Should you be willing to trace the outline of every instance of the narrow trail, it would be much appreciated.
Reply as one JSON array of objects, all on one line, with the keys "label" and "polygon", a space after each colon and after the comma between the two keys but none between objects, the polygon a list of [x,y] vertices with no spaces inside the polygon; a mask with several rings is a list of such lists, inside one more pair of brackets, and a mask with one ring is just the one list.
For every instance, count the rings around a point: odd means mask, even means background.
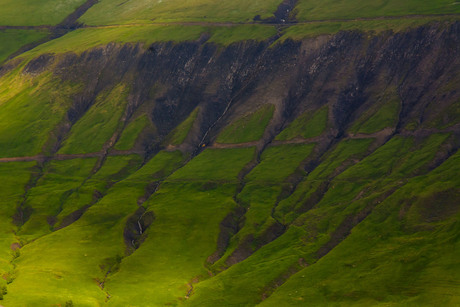
[{"label": "narrow trail", "polygon": [[[392,20],[415,19],[433,18],[454,17],[460,17],[460,13],[452,13],[448,14],[409,14],[397,16],[386,16],[368,17],[348,18],[350,19],[340,18],[307,20],[291,22],[266,22],[262,21],[242,22],[209,22],[195,21],[183,22],[179,21],[175,22],[156,22],[152,21],[148,22],[143,22],[120,24],[96,25],[78,25],[78,28],[97,28],[101,29],[108,28],[114,28],[131,27],[155,25],[160,26],[200,26],[223,27],[232,27],[244,25],[255,25],[278,26],[287,26],[302,25],[326,23],[345,22],[373,21]],[[1,25],[0,30],[13,29],[37,30],[42,29],[54,30],[60,25],[54,26],[50,25],[28,26],[17,26]],[[96,2],[91,0],[87,2]],[[82,15],[82,13],[75,21]]]},{"label": "narrow trail", "polygon": [[[104,150],[99,152],[80,154],[57,154],[53,156],[38,155],[32,156],[14,157],[0,158],[0,163],[13,162],[28,162],[35,161],[54,160],[58,160],[60,161],[65,160],[69,160],[81,158],[102,158],[105,154]],[[114,156],[135,155],[143,155],[144,153],[143,151],[135,150],[128,150],[126,151],[112,151],[106,155],[109,156]]]},{"label": "narrow trail", "polygon": [[[79,154],[57,154],[53,156],[37,155],[33,156],[11,157],[0,158],[0,163],[13,162],[25,162],[51,160],[68,160],[80,158],[102,158],[105,154],[104,150],[99,152]],[[420,129],[413,131],[403,130],[396,134],[405,137],[426,137],[433,134],[440,133],[460,133],[460,124],[444,129],[437,129],[433,128],[427,129]],[[342,140],[357,139],[379,139],[386,138],[394,134],[395,132],[394,128],[386,128],[375,133],[365,134],[366,133],[346,134]],[[325,140],[328,136],[321,135],[313,138],[307,138],[297,137],[290,140],[273,140],[266,146],[274,146],[296,144],[306,144],[317,143]],[[210,145],[202,148],[222,149],[243,148],[258,146],[261,141],[251,141],[253,142],[239,143],[219,143],[215,142]],[[127,150],[123,151],[117,150],[111,150],[106,156],[140,155],[144,155],[145,151],[135,150]],[[171,151],[180,150],[180,146],[168,146],[164,151]]]}]

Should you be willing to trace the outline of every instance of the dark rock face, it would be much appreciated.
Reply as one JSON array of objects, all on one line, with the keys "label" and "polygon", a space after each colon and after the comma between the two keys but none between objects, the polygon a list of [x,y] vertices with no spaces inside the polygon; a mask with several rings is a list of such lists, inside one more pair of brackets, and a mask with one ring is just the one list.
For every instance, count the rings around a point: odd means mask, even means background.
[{"label": "dark rock face", "polygon": [[332,36],[324,36],[299,42],[289,40],[271,47],[269,42],[241,42],[222,48],[212,44],[199,42],[169,43],[156,43],[145,49],[138,45],[109,45],[84,52],[80,55],[68,54],[57,61],[50,55],[43,55],[30,62],[24,70],[25,73],[36,73],[53,66],[54,73],[63,79],[85,83],[85,88],[75,99],[74,105],[68,112],[69,122],[76,122],[93,103],[97,94],[122,82],[130,86],[129,104],[124,119],[128,119],[140,106],[144,106],[158,129],[154,144],[163,138],[199,105],[200,111],[191,134],[186,140],[188,150],[192,150],[202,142],[212,141],[223,126],[233,119],[239,117],[265,103],[276,104],[275,115],[266,132],[267,142],[299,114],[329,104],[331,127],[339,137],[354,120],[374,103],[376,94],[394,88],[401,101],[401,112],[397,128],[401,129],[410,121],[421,123],[436,117],[438,112],[459,99],[460,93],[454,89],[443,92],[438,91],[442,84],[452,82],[459,69],[460,23],[454,23],[445,28],[436,26],[419,28],[402,33],[393,34],[389,32],[371,36],[357,32],[342,32]]}]

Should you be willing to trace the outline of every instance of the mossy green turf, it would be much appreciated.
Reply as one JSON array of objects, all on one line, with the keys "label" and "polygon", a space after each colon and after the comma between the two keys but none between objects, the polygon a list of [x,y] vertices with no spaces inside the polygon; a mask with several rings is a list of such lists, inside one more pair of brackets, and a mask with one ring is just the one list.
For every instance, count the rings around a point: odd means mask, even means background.
[{"label": "mossy green turf", "polygon": [[[255,147],[228,149],[205,149],[190,160],[182,153],[161,151],[146,161],[138,155],[47,161],[39,168],[36,162],[0,163],[0,225],[5,225],[0,234],[0,288],[6,284],[8,292],[0,303],[5,306],[47,306],[72,304],[76,306],[153,306],[176,305],[209,306],[252,306],[258,304],[271,306],[426,305],[456,306],[460,304],[459,228],[460,154],[455,154],[440,165],[439,154],[452,136],[445,134],[434,134],[426,138],[394,137],[376,150],[374,139],[349,139],[333,145],[311,173],[305,173],[300,165],[314,153],[316,144],[268,145],[258,158]],[[225,45],[243,40],[264,40],[275,37],[299,39],[346,30],[374,31],[401,30],[433,21],[440,22],[459,18],[427,16],[397,19],[357,20],[353,19],[397,15],[460,13],[460,6],[451,1],[379,1],[370,3],[356,0],[319,2],[300,0],[296,9],[299,21],[326,19],[351,19],[300,24],[277,30],[273,25],[212,24],[206,22],[250,22],[256,14],[270,18],[281,1],[238,1],[223,3],[208,0],[147,2],[143,0],[126,2],[102,0],[79,20],[89,23],[100,24],[136,23],[129,25],[78,29],[27,52],[22,57],[29,60],[43,53],[82,52],[111,42],[149,45],[154,42],[175,41],[195,41],[209,36],[209,43]],[[0,79],[0,157],[29,156],[48,152],[56,137],[52,132],[65,118],[73,95],[82,89],[80,85],[67,83],[48,73],[32,75],[22,71],[25,62]],[[115,150],[133,150],[139,135],[150,125],[147,115],[137,115],[124,124],[120,122],[127,103],[126,87],[120,83],[116,88],[104,89],[88,112],[76,122],[60,153],[99,153],[116,133],[121,133]],[[58,23],[82,2],[40,2],[40,7],[25,0],[20,3],[1,2],[0,23],[27,25]],[[273,115],[274,106],[266,106],[240,118],[232,119],[219,137],[224,144],[259,141]],[[384,99],[350,127],[350,133],[372,133],[394,127],[400,101]],[[326,107],[314,113],[296,118],[278,137],[279,141],[320,136],[328,127]],[[156,218],[136,251],[123,235],[128,221],[142,206]],[[219,233],[225,216],[246,208],[243,218],[235,221],[238,232],[230,238],[221,260],[211,264],[208,257],[219,248]],[[432,127],[450,127],[458,122],[458,105],[452,105],[442,116],[428,123]],[[193,112],[172,134],[172,144],[180,144],[185,140],[196,118]],[[2,51],[5,56],[36,37],[29,32],[8,32],[4,35],[22,37]],[[12,223],[18,204],[34,209],[24,225],[16,226]],[[325,253],[324,247],[336,237],[345,238],[341,243]],[[178,24],[148,25],[152,22],[171,22],[197,21],[194,25]],[[246,245],[250,252],[239,259],[233,255]],[[24,246],[18,252],[11,249],[11,243],[20,243]],[[276,234],[269,233],[275,226],[284,228]],[[252,170],[248,168],[256,159],[260,162]],[[351,222],[349,233],[342,230]]]},{"label": "mossy green turf", "polygon": [[277,183],[281,182],[298,168],[301,162],[309,156],[315,145],[316,144],[297,144],[293,145],[270,146],[262,153],[260,164],[249,173],[246,178],[246,182],[272,182]]},{"label": "mossy green turf", "polygon": [[[240,0],[225,4],[213,2],[209,0],[193,0],[185,3],[177,0],[165,1],[160,1],[153,3],[143,0],[125,2],[104,0],[90,9],[80,20],[85,23],[95,25],[134,23],[148,23],[152,21],[161,22],[188,22],[192,21],[209,22],[245,22],[252,21],[255,16],[259,15],[263,18],[271,17],[281,1],[265,1],[245,2]],[[428,2],[417,0],[413,0],[402,2],[394,0],[386,1],[376,1],[369,3],[363,0],[324,1],[314,0],[302,0],[297,3],[294,11],[299,21],[368,18],[383,16],[400,16],[422,14],[444,14],[459,13],[460,11],[454,0],[437,0]]]},{"label": "mossy green turf", "polygon": [[459,13],[460,9],[455,1],[449,0],[438,0],[430,1],[410,0],[402,2],[395,0],[391,0],[387,1],[381,0],[371,2],[363,0],[344,0],[340,1],[328,0],[324,1],[316,0],[300,0],[296,6],[297,16],[299,20],[320,20],[343,19],[369,18],[381,16],[399,16],[423,14],[446,14]]},{"label": "mossy green turf", "polygon": [[382,130],[386,128],[393,128],[396,126],[398,117],[400,110],[400,105],[401,103],[395,92],[395,93],[383,95],[379,100],[381,100],[380,103],[376,103],[375,107],[372,108],[363,113],[359,119],[355,121],[354,125],[350,129],[351,132],[356,133],[364,133],[369,134],[377,132]]},{"label": "mossy green turf", "polygon": [[[123,242],[123,230],[125,218],[135,212],[138,208],[137,199],[145,193],[145,187],[151,182],[159,180],[166,176],[179,166],[183,158],[181,153],[177,152],[168,153],[162,151],[135,173],[136,165],[125,173],[126,178],[118,182],[109,189],[103,198],[86,211],[84,217],[69,226],[33,241],[21,249],[21,255],[16,264],[18,268],[15,272],[14,284],[10,284],[9,289],[10,293],[23,293],[17,297],[13,295],[5,299],[3,304],[7,306],[36,306],[54,304],[60,304],[64,305],[66,301],[71,301],[78,306],[97,306],[104,302],[107,295],[99,288],[97,280],[103,280],[106,273],[110,266],[115,264],[118,258],[125,255],[125,246]],[[118,160],[109,161],[107,166],[94,175],[93,179],[111,178],[117,170],[115,162],[122,162]],[[42,289],[55,289],[50,291],[46,291]]]},{"label": "mossy green turf", "polygon": [[[416,305],[430,294],[430,302],[437,300],[449,305],[456,302],[457,267],[452,267],[452,245],[443,242],[458,244],[453,214],[458,216],[458,207],[450,202],[455,200],[455,191],[443,194],[451,214],[427,221],[427,210],[434,210],[426,199],[445,191],[454,191],[459,184],[455,178],[459,156],[454,156],[438,169],[405,182],[404,178],[418,174],[432,159],[448,135],[431,136],[421,143],[415,143],[409,138],[396,138],[334,179],[329,190],[319,204],[307,213],[300,212],[286,232],[276,240],[256,250],[249,258],[220,273],[225,264],[221,260],[209,269],[219,274],[210,278],[205,261],[215,251],[220,220],[237,206],[233,199],[237,186],[236,175],[254,156],[254,149],[207,149],[168,178],[169,173],[180,166],[183,156],[178,152],[161,152],[139,170],[140,161],[136,156],[111,158],[74,193],[100,189],[106,196],[94,204],[77,222],[34,241],[22,248],[11,275],[14,280],[8,287],[4,302],[5,306],[62,303],[71,300],[77,305],[94,306],[102,303],[110,295],[109,305],[118,306],[129,304],[139,306],[149,302],[155,305],[180,304],[179,296],[185,305],[209,306],[254,305],[260,302],[264,293],[273,293],[263,304],[311,305],[327,303],[364,305],[370,303],[407,301]],[[238,198],[249,208],[244,227],[229,245],[230,252],[248,235],[260,236],[276,221],[269,215],[280,192],[280,185],[257,185],[261,180],[280,184],[310,154],[314,144],[271,147],[261,156],[261,164],[246,177],[247,185]],[[137,199],[144,194],[146,185],[162,178],[168,179],[144,206],[156,216],[146,240],[137,251],[126,257],[122,236],[125,219],[137,209]],[[375,203],[378,196],[390,190],[401,178],[406,186],[378,206],[369,221],[359,225],[338,248],[316,263],[316,252],[323,245],[345,217]],[[340,166],[353,159],[361,159],[373,140],[364,139],[341,142],[306,180],[317,181],[328,177]],[[89,163],[91,159],[56,162],[59,168],[50,165],[49,169],[65,174],[67,168],[84,161]],[[405,222],[402,231],[397,208],[414,197],[417,201],[403,214]],[[288,272],[299,272],[282,287],[274,290],[273,285]],[[99,183],[126,177],[107,190],[102,189]],[[103,292],[98,285],[110,267],[114,268],[106,280]],[[280,161],[284,163],[282,175],[275,174],[271,165],[278,165]],[[353,282],[357,272],[363,277],[363,282]],[[189,283],[193,283],[192,297],[184,299],[190,289]],[[339,263],[338,271],[331,272],[332,263]],[[222,161],[226,161],[226,168],[216,175],[216,169],[222,169]],[[39,183],[52,180],[47,174]],[[438,282],[447,288],[430,287]],[[309,276],[308,287],[304,287],[305,276]],[[79,165],[83,177],[88,172]],[[367,258],[369,248],[375,251]],[[436,257],[437,253],[444,253],[445,257]],[[22,185],[31,173],[26,173]],[[65,182],[75,182],[70,176]],[[304,262],[311,265],[303,269]],[[52,176],[59,181],[65,178]],[[74,201],[67,201],[65,207]]]},{"label": "mossy green turf", "polygon": [[[266,306],[275,306],[281,304],[288,304],[292,306],[317,305],[327,304],[333,306],[338,306],[343,304],[361,306],[381,304],[402,304],[408,306],[436,305],[455,306],[460,302],[458,277],[460,272],[460,267],[457,260],[459,243],[458,236],[459,227],[458,222],[459,215],[458,206],[454,210],[435,220],[425,219],[421,213],[425,210],[435,210],[422,201],[428,196],[440,195],[444,191],[458,191],[458,176],[451,177],[458,169],[460,155],[456,154],[436,170],[426,175],[411,179],[407,184],[379,205],[364,222],[355,227],[349,237],[316,264],[304,269],[295,275],[261,305]],[[448,207],[436,209],[445,211],[456,199],[453,193],[451,198],[438,205]]]},{"label": "mossy green turf", "polygon": [[285,41],[286,39],[301,40],[306,38],[317,37],[321,35],[335,34],[341,31],[359,31],[365,33],[381,33],[387,31],[400,32],[425,25],[445,23],[452,22],[458,20],[459,16],[441,17],[435,15],[429,16],[423,16],[410,18],[382,19],[377,18],[374,20],[352,20],[316,22],[294,25],[286,28],[282,31],[283,35],[281,36],[280,41]]},{"label": "mossy green turf", "polygon": [[4,61],[15,52],[24,46],[40,40],[45,38],[50,34],[46,31],[29,30],[15,29],[8,29],[6,30],[0,30],[0,41],[2,42],[0,45],[0,64]]},{"label": "mossy green turf", "polygon": [[9,163],[4,163],[0,164],[0,180],[3,183],[0,188],[0,193],[2,196],[0,200],[0,223],[2,226],[0,233],[0,276],[5,277],[0,280],[0,288],[6,285],[7,280],[9,280],[9,275],[12,271],[13,267],[10,262],[13,258],[14,254],[10,247],[13,243],[17,242],[17,239],[13,232],[15,228],[12,222],[12,218],[15,213],[16,206],[22,202],[24,194],[24,186],[28,183],[36,165],[36,162],[20,163],[22,162],[13,162]]},{"label": "mossy green turf", "polygon": [[318,136],[325,131],[327,126],[328,112],[328,107],[323,107],[314,113],[306,112],[297,118],[285,129],[274,139],[279,140],[290,140],[296,137],[310,138]]},{"label": "mossy green turf", "polygon": [[85,2],[85,0],[46,0],[42,1],[28,0],[14,1],[16,0],[1,0],[0,3],[1,8],[0,13],[0,26],[29,26],[50,25],[54,25],[58,24]]},{"label": "mossy green turf", "polygon": [[33,78],[27,74],[17,74],[24,66],[20,66],[14,71],[0,79],[0,157],[12,157],[34,155],[46,150],[45,146],[49,139],[49,135],[56,125],[62,121],[71,102],[71,95],[79,89],[78,85],[66,83],[48,73],[44,73]]},{"label": "mossy green turf", "polygon": [[236,182],[240,170],[253,159],[255,152],[255,147],[248,147],[250,148],[234,149],[207,149],[195,158],[191,160],[191,162],[168,178],[168,181],[185,181],[189,180],[194,181],[223,181]]},{"label": "mossy green turf", "polygon": [[[398,170],[392,171],[391,148],[400,149],[405,143],[396,139],[387,149],[371,155],[362,161],[362,165],[350,166],[350,174],[356,168],[374,168],[374,161],[382,159],[382,166],[395,179],[382,184],[369,185],[368,181],[357,182],[347,176],[332,180],[332,187],[321,201],[311,210],[299,216],[282,236],[258,250],[248,258],[216,276],[195,286],[195,292],[190,301],[191,306],[214,306],[219,303],[227,306],[259,304],[270,306],[317,306],[370,305],[403,302],[408,305],[425,305],[423,301],[427,297],[432,304],[437,300],[453,307],[458,301],[458,274],[460,267],[452,261],[458,244],[458,223],[459,209],[455,202],[455,191],[445,197],[450,211],[433,224],[424,222],[424,227],[420,228],[420,221],[401,224],[401,215],[412,215],[401,211],[404,206],[412,202],[412,197],[418,197],[426,186],[432,186],[421,199],[446,190],[456,189],[458,194],[458,179],[439,178],[447,168],[453,167],[451,175],[458,171],[458,154],[438,170],[412,179],[397,192],[383,202],[379,202],[379,197],[393,188],[397,178],[401,178]],[[356,214],[369,206],[377,206],[366,222],[353,229],[352,234],[335,249],[317,262],[317,253],[347,216]],[[359,145],[353,140],[338,147],[324,163],[329,164],[337,157],[342,160],[362,154],[369,145],[369,140],[364,140],[357,150],[350,145]],[[446,136],[434,136],[418,147],[408,141],[416,156],[429,154],[431,159]],[[413,155],[407,153],[396,158],[397,164],[404,165],[414,171],[426,165],[430,159],[419,159],[416,164],[407,159]],[[276,284],[297,272],[282,286],[277,289]],[[381,177],[371,177],[366,179],[379,181]],[[266,294],[272,294],[269,298],[262,301]],[[428,202],[418,201],[417,203],[428,204]]]},{"label": "mossy green turf", "polygon": [[274,26],[260,25],[238,25],[225,27],[198,25],[190,25],[188,26],[171,24],[173,25],[134,25],[94,28],[86,28],[73,31],[59,38],[45,43],[22,55],[23,57],[32,58],[44,53],[62,53],[71,52],[80,53],[91,48],[103,46],[111,42],[120,43],[140,43],[147,46],[155,42],[162,42],[173,41],[177,42],[186,41],[196,41],[204,34],[210,34],[209,41],[221,45],[225,46],[238,41],[247,40],[254,40],[259,41],[267,39],[276,35],[276,29]]},{"label": "mossy green turf", "polygon": [[21,227],[18,233],[25,242],[35,239],[52,231],[49,218],[58,215],[61,211],[65,195],[74,189],[78,188],[89,175],[96,161],[95,157],[87,159],[77,159],[61,161],[53,161],[48,165],[44,171],[44,175],[39,180],[36,186],[28,191],[27,199],[23,206],[30,209],[34,214]]},{"label": "mossy green turf", "polygon": [[235,121],[223,129],[216,141],[219,143],[244,143],[259,140],[263,136],[265,129],[272,117],[275,108],[274,105],[265,105],[254,112],[246,115],[240,119]]},{"label": "mossy green turf", "polygon": [[119,139],[114,148],[118,150],[129,150],[134,146],[139,135],[144,129],[148,125],[152,125],[145,113],[129,123],[123,131]]},{"label": "mossy green turf", "polygon": [[120,119],[124,112],[127,101],[127,91],[125,86],[121,84],[114,88],[106,91],[99,95],[94,104],[79,121],[74,124],[71,130],[69,137],[64,142],[62,147],[59,152],[65,154],[76,154],[97,152],[101,150],[104,144],[110,140],[117,128],[120,128]]},{"label": "mossy green turf", "polygon": [[280,2],[279,0],[255,1],[251,1],[237,0],[229,2],[218,2],[210,0],[193,0],[184,2],[179,0],[159,1],[138,0],[128,2],[103,0],[94,6],[83,16],[79,19],[84,23],[94,25],[118,24],[133,23],[148,23],[152,21],[161,22],[173,22],[177,21],[186,22],[194,21],[209,22],[244,22],[251,21],[257,15],[261,15],[263,18],[272,16]]}]

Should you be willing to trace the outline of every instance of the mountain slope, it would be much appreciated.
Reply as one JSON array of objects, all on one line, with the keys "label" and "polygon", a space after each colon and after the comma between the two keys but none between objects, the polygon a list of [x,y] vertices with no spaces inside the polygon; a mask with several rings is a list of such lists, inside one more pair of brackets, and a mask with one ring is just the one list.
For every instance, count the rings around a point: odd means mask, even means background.
[{"label": "mountain slope", "polygon": [[[2,179],[0,219],[5,226],[0,237],[0,290],[3,306],[157,306],[174,305],[211,306],[432,305],[455,306],[460,302],[459,229],[460,205],[459,158],[460,134],[460,23],[444,16],[406,16],[403,8],[393,15],[396,2],[388,1],[377,10],[365,7],[355,15],[318,5],[313,16],[330,21],[283,26],[275,11],[281,3],[251,3],[246,10],[239,1],[229,4],[227,9],[207,0],[199,3],[159,2],[147,10],[143,1],[121,3],[102,1],[89,9],[79,21],[102,20],[97,27],[84,27],[48,41],[0,66],[0,175]],[[437,0],[416,13],[456,13],[456,5]],[[283,3],[294,6],[297,20],[305,20],[307,1]],[[223,13],[210,22],[196,14],[221,8]],[[101,7],[132,6],[137,10],[112,8],[127,18],[102,11]],[[358,16],[365,19],[381,16],[382,20],[339,21]],[[252,14],[261,14],[254,24],[231,24],[236,21],[251,22]],[[141,24],[149,17],[166,24]],[[398,21],[384,18],[402,14]],[[350,10],[359,2],[348,1]],[[412,9],[416,1],[405,4]]]}]

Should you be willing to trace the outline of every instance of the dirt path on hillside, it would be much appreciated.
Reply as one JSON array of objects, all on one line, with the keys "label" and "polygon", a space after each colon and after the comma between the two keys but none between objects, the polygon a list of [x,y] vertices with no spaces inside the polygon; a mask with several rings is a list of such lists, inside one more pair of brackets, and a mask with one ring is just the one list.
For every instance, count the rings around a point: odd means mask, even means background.
[{"label": "dirt path on hillside", "polygon": [[[105,155],[104,151],[99,151],[101,152],[78,154],[58,154],[53,156],[37,155],[33,156],[13,157],[0,158],[0,163],[13,162],[23,162],[51,160],[68,160],[80,158],[99,158]],[[426,137],[436,133],[460,133],[460,123],[451,127],[444,129],[438,129],[434,128],[426,129],[421,129],[413,131],[403,130],[397,134],[404,137]],[[357,139],[372,139],[381,140],[392,136],[395,132],[393,128],[385,128],[384,130],[369,134],[360,133],[354,134],[346,134],[342,140]],[[331,138],[335,137],[331,135],[308,138],[297,137],[290,140],[274,140],[267,145],[274,146],[296,144],[307,144],[320,142],[327,138]],[[241,143],[232,143],[228,144],[216,142],[202,148],[220,149],[245,148],[259,146],[260,140],[256,141]],[[137,150],[112,150],[107,156],[139,155],[144,155],[145,152]],[[180,145],[176,146],[170,145],[163,150],[170,152],[183,149]]]},{"label": "dirt path on hillside", "polygon": [[[449,17],[460,17],[460,13],[453,13],[451,14],[422,14],[412,15],[390,16],[367,17],[363,17],[351,19],[324,19],[289,22],[280,23],[278,22],[265,22],[261,21],[255,22],[199,22],[201,21],[193,22],[158,22],[136,23],[101,25],[79,25],[79,28],[113,28],[130,27],[156,25],[161,26],[170,26],[174,25],[181,26],[201,26],[224,27],[231,27],[245,25],[255,25],[278,26],[288,26],[323,23],[347,22],[368,21],[394,20],[411,19],[418,19],[440,17],[438,18]],[[23,29],[27,30],[40,29],[46,29],[51,30],[63,25],[61,24],[54,26],[49,25],[31,26],[10,26],[6,25],[0,26],[0,30],[13,29]],[[63,22],[69,23],[69,16]],[[74,14],[72,20],[76,22],[75,16]],[[86,3],[94,2],[90,0]]]},{"label": "dirt path on hillside", "polygon": [[[0,158],[0,163],[15,162],[23,162],[38,161],[53,160],[57,160],[61,161],[64,160],[68,160],[80,158],[99,158],[104,156],[104,152],[100,150],[100,152],[80,154],[59,154],[52,156],[38,155],[32,156],[14,157]],[[134,150],[129,150],[127,151],[114,151],[108,154],[108,156],[113,156],[134,155],[132,154],[142,155],[145,153],[140,151]]]}]

